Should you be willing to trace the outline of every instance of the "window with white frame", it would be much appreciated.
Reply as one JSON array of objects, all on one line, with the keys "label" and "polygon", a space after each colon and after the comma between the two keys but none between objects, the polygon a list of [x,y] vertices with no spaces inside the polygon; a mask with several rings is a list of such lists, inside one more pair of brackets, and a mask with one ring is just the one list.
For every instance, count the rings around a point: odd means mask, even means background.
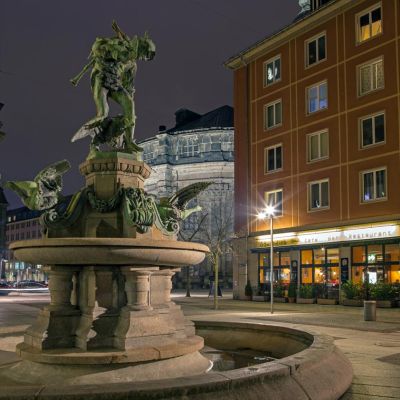
[{"label": "window with white frame", "polygon": [[329,152],[329,137],[328,130],[318,132],[309,134],[308,133],[307,138],[308,162],[316,161],[328,158]]},{"label": "window with white frame", "polygon": [[273,146],[265,148],[265,173],[277,171],[282,169],[282,144],[278,144]]},{"label": "window with white frame", "polygon": [[307,91],[308,113],[311,113],[328,108],[327,86],[327,82],[325,81],[314,86],[308,87]]},{"label": "window with white frame", "polygon": [[264,86],[267,86],[278,81],[280,81],[281,77],[281,56],[277,56],[272,59],[264,63]]},{"label": "window with white frame", "polygon": [[309,199],[309,210],[314,210],[325,209],[329,207],[329,179],[323,179],[325,180],[316,181],[308,183]]},{"label": "window with white frame", "polygon": [[274,207],[275,213],[274,211],[274,216],[282,216],[283,214],[283,190],[281,189],[277,189],[279,190],[276,190],[265,192],[264,196],[265,202],[268,206]]},{"label": "window with white frame", "polygon": [[307,56],[306,60],[307,66],[310,66],[326,59],[326,37],[325,32],[316,37],[307,41],[306,44],[306,50]]},{"label": "window with white frame", "polygon": [[199,150],[198,141],[197,143],[197,138],[191,137],[187,137],[189,138],[183,138],[179,140],[178,152],[180,157],[192,157],[198,154]]},{"label": "window with white frame", "polygon": [[143,153],[143,159],[145,162],[149,162],[154,161],[154,160],[156,157],[156,146],[152,145],[148,145],[150,146],[145,147],[145,151]]},{"label": "window with white frame", "polygon": [[381,143],[385,141],[385,113],[380,113],[375,115],[366,117],[360,119],[361,146],[361,147],[365,147],[370,146]]},{"label": "window with white frame", "polygon": [[264,115],[265,121],[265,128],[268,129],[278,126],[282,124],[282,104],[281,100],[278,100],[265,106],[265,117]]},{"label": "window with white frame", "polygon": [[386,168],[380,168],[374,170],[364,171],[361,173],[362,193],[362,197],[361,201],[365,202],[387,199],[386,177]]},{"label": "window with white frame", "polygon": [[358,67],[359,81],[359,95],[363,95],[376,90],[380,89],[384,87],[384,76],[383,59],[381,58],[376,60],[369,62]]},{"label": "window with white frame", "polygon": [[369,39],[382,33],[382,11],[381,4],[379,3],[357,15],[357,36],[358,42],[362,42]]}]

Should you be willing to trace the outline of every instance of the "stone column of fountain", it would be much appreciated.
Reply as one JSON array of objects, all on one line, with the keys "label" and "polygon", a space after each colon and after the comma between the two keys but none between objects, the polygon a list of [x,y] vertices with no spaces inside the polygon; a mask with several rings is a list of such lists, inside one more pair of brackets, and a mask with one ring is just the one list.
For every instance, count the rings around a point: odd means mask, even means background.
[{"label": "stone column of fountain", "polygon": [[[40,313],[35,324],[27,330],[23,342],[16,347],[22,359],[36,363],[35,370],[40,370],[39,364],[54,364],[65,369],[64,375],[73,382],[86,382],[85,377],[90,374],[90,382],[94,382],[97,370],[102,371],[101,379],[115,380],[115,369],[118,364],[119,378],[126,375],[126,380],[134,380],[136,375],[131,370],[140,366],[141,372],[136,379],[143,380],[145,370],[149,371],[147,379],[196,374],[206,371],[209,367],[209,361],[197,352],[203,347],[203,339],[195,335],[193,325],[190,321],[186,321],[180,308],[171,301],[170,294],[172,286],[171,279],[180,266],[196,264],[202,261],[208,249],[203,245],[176,241],[176,234],[161,229],[152,223],[144,233],[127,219],[126,208],[129,204],[120,199],[123,190],[138,189],[142,192],[144,181],[150,174],[150,168],[143,162],[128,154],[108,152],[86,161],[79,167],[86,180],[86,188],[73,198],[66,212],[44,216],[47,237],[43,239],[14,242],[11,246],[18,260],[46,265],[50,280],[49,285],[51,301]],[[174,359],[174,368],[158,366],[154,368],[153,362],[169,359]],[[86,366],[86,370],[71,374],[70,366]],[[51,375],[39,378],[44,382],[55,378]],[[111,371],[105,379],[104,372]],[[129,367],[129,374],[123,372]]]}]

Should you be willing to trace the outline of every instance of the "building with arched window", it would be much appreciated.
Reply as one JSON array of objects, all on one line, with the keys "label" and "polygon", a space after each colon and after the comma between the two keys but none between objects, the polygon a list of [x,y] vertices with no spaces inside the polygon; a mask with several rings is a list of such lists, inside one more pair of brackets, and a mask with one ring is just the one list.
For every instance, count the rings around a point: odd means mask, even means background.
[{"label": "building with arched window", "polygon": [[[233,217],[234,169],[233,146],[234,133],[233,126],[233,108],[229,106],[223,106],[202,115],[186,109],[180,109],[175,113],[176,123],[173,128],[167,130],[165,126],[160,126],[158,134],[139,143],[144,149],[143,158],[152,168],[152,174],[145,182],[145,191],[158,197],[168,197],[180,189],[195,182],[204,181],[215,182],[208,189],[193,200],[190,206],[200,205],[203,211],[193,214],[182,223],[181,232],[183,240],[190,240],[194,234],[193,241],[201,242],[210,246],[223,235],[222,245],[225,250],[222,258],[219,277],[225,287],[232,286],[232,261],[227,240],[233,236]],[[208,287],[213,275],[208,259],[199,266],[192,268],[191,275],[191,282],[194,287]],[[186,282],[186,270],[176,275],[175,286],[182,287]]]}]

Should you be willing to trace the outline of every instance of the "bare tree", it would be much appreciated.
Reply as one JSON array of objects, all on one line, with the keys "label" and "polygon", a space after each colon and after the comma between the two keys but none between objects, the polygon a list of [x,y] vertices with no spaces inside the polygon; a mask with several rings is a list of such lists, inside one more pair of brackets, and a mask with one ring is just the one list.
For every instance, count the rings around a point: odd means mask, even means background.
[{"label": "bare tree", "polygon": [[221,256],[232,253],[231,241],[233,234],[233,205],[232,201],[227,201],[226,194],[219,193],[217,201],[213,202],[212,213],[209,214],[209,224],[206,224],[207,228],[204,233],[204,237],[206,238],[206,243],[210,249],[209,258],[214,271],[214,309],[218,310],[218,295],[219,271]]},{"label": "bare tree", "polygon": [[[203,225],[206,220],[208,214],[203,214],[199,222],[196,227],[193,231],[186,235],[180,230],[178,235],[181,240],[188,242],[197,242],[196,237],[202,230]],[[190,266],[187,266],[186,273],[186,297],[190,297],[190,288],[191,284],[190,279]]]}]

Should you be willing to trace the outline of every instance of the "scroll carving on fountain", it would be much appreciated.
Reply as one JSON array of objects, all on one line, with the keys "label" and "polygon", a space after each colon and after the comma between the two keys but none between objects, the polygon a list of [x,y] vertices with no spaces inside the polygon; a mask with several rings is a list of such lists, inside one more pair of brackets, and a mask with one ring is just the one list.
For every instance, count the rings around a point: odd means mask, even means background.
[{"label": "scroll carving on fountain", "polygon": [[[169,198],[155,199],[144,191],[144,181],[149,177],[151,169],[142,159],[142,150],[133,140],[135,120],[133,95],[135,91],[133,85],[137,60],[151,60],[155,53],[155,45],[148,36],[130,38],[113,22],[116,37],[96,39],[92,49],[90,62],[73,82],[75,85],[87,69],[92,69],[92,78],[103,90],[93,92],[98,115],[79,129],[73,141],[89,135],[92,139],[88,157],[79,167],[86,181],[85,187],[72,196],[68,204],[61,201],[62,175],[71,167],[66,160],[51,165],[40,172],[33,181],[9,182],[5,186],[16,191],[29,208],[43,211],[41,219],[44,238],[15,242],[10,246],[18,260],[45,265],[49,276],[50,304],[40,311],[36,321],[25,333],[24,341],[16,347],[23,360],[40,364],[56,364],[60,366],[85,365],[95,369],[102,365],[140,366],[142,370],[151,369],[151,363],[174,358],[176,373],[169,368],[160,368],[148,375],[150,379],[194,374],[206,371],[209,367],[209,361],[197,352],[203,348],[203,339],[195,335],[193,324],[184,317],[180,307],[172,302],[170,296],[172,276],[180,267],[199,264],[209,250],[205,245],[177,241],[179,222],[200,208],[188,209],[186,204],[210,184],[197,183],[181,190]],[[112,99],[122,106],[124,114],[113,117],[108,116],[108,99]],[[131,369],[129,379],[135,379]]]}]

